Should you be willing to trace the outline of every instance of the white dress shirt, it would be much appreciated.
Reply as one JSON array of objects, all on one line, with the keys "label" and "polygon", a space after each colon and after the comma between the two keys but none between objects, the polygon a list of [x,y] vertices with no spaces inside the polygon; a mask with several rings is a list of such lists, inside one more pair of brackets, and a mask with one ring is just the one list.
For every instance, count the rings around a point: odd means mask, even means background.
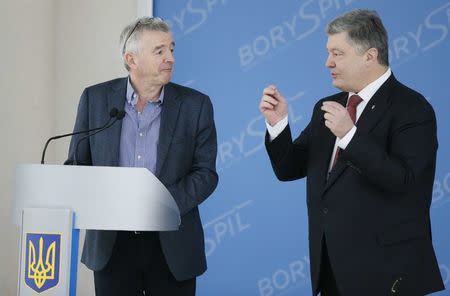
[{"label": "white dress shirt", "polygon": [[[390,76],[392,73],[390,67],[386,72],[377,79],[369,84],[364,88],[357,94],[362,98],[362,102],[357,106],[356,115],[356,123],[360,116],[369,102],[372,97]],[[336,154],[337,148],[345,149],[350,142],[356,132],[357,128],[358,127],[354,126],[343,138],[336,137],[336,139],[334,147],[333,152],[329,166],[330,171]],[[266,125],[271,141],[277,137],[284,129],[288,124],[288,115],[272,127],[266,120]],[[348,98],[356,93],[349,92]]]}]

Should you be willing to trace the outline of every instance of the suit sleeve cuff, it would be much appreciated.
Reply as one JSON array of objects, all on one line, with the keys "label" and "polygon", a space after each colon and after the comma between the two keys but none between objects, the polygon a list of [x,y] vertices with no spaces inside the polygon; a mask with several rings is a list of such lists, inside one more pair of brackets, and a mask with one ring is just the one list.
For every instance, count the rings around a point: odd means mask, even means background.
[{"label": "suit sleeve cuff", "polygon": [[285,129],[288,124],[288,116],[287,116],[281,120],[273,126],[271,126],[266,120],[266,125],[268,133],[269,133],[270,141],[273,141],[277,136],[281,134],[281,132]]},{"label": "suit sleeve cuff", "polygon": [[351,127],[353,128],[343,137],[344,138],[338,139],[337,144],[340,148],[345,150],[348,145],[352,139],[355,134],[357,129],[356,126]]}]

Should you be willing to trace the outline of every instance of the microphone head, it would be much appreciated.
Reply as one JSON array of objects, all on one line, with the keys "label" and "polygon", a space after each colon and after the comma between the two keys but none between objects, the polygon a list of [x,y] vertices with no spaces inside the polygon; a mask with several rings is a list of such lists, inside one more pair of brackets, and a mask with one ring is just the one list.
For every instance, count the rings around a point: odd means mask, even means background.
[{"label": "microphone head", "polygon": [[126,113],[124,110],[119,110],[116,116],[116,118],[119,120],[121,120],[125,117]]},{"label": "microphone head", "polygon": [[109,113],[110,117],[112,118],[117,117],[118,112],[119,112],[117,108],[116,109],[115,107],[111,109]]}]

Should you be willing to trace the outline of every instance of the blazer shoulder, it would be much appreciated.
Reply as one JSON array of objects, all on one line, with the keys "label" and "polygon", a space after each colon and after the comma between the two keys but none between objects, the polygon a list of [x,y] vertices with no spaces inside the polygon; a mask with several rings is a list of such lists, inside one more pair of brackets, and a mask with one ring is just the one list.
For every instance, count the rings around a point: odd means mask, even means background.
[{"label": "blazer shoulder", "polygon": [[331,101],[331,100],[335,101],[341,99],[347,94],[349,93],[345,92],[339,92],[323,98],[319,101],[321,102],[326,101]]},{"label": "blazer shoulder", "polygon": [[209,96],[195,89],[170,82],[167,86],[172,89],[172,91],[176,93],[177,97],[179,97],[183,99],[190,98],[195,98],[205,100],[209,100]]},{"label": "blazer shoulder", "polygon": [[345,98],[346,94],[349,94],[345,92],[339,92],[326,97],[322,98],[316,102],[315,107],[314,105],[314,110],[320,109],[321,105],[326,101],[338,101],[336,102],[344,101],[346,101],[342,99]]},{"label": "blazer shoulder", "polygon": [[434,110],[432,106],[428,101],[422,94],[398,81],[397,80],[392,90],[391,97],[392,103],[402,109],[407,110],[409,114],[426,114],[434,117]]},{"label": "blazer shoulder", "polygon": [[89,86],[85,89],[88,91],[104,91],[110,88],[115,89],[117,89],[126,88],[127,84],[127,77],[121,77],[123,78],[118,78],[107,81]]}]

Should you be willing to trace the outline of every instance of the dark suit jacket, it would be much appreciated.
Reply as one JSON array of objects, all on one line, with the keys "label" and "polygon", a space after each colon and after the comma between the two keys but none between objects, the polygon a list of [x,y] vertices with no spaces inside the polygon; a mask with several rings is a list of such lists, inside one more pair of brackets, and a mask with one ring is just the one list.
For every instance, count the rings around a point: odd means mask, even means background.
[{"label": "dark suit jacket", "polygon": [[307,201],[309,224],[309,243],[313,294],[317,293],[323,241],[325,237],[332,267],[341,293],[346,296],[420,295],[444,289],[432,244],[429,212],[431,203],[437,150],[436,123],[433,109],[423,96],[401,84],[391,75],[369,102],[357,122],[357,131],[346,149],[341,151],[339,160],[328,177],[328,169],[336,137],[331,132],[324,124],[323,113],[320,109],[323,101],[332,100],[345,105],[349,93],[341,93],[322,99],[316,104],[310,123],[293,143],[289,126],[271,142],[266,137],[266,146],[276,176],[283,182],[307,177]]},{"label": "dark suit jacket", "polygon": [[[156,175],[172,194],[179,208],[181,216],[181,223],[179,231],[159,232],[162,249],[170,269],[178,280],[190,279],[203,273],[206,269],[206,261],[204,247],[204,234],[197,206],[207,198],[214,190],[218,181],[215,165],[217,150],[216,132],[213,117],[213,109],[209,97],[195,90],[172,83],[165,86],[161,115],[160,133],[157,155]],[[109,110],[114,107],[120,110],[124,108],[126,97],[127,78],[120,78],[86,88],[81,96],[74,130],[78,131],[101,126],[109,119]],[[96,166],[118,166],[121,126],[120,122],[109,129],[92,137],[87,141],[83,141],[78,150],[78,161]],[[99,231],[87,231],[81,261],[89,268],[95,271],[103,269],[110,257],[117,233],[113,231]],[[74,136],[71,142],[67,164],[73,163],[75,144],[80,137]]]}]

